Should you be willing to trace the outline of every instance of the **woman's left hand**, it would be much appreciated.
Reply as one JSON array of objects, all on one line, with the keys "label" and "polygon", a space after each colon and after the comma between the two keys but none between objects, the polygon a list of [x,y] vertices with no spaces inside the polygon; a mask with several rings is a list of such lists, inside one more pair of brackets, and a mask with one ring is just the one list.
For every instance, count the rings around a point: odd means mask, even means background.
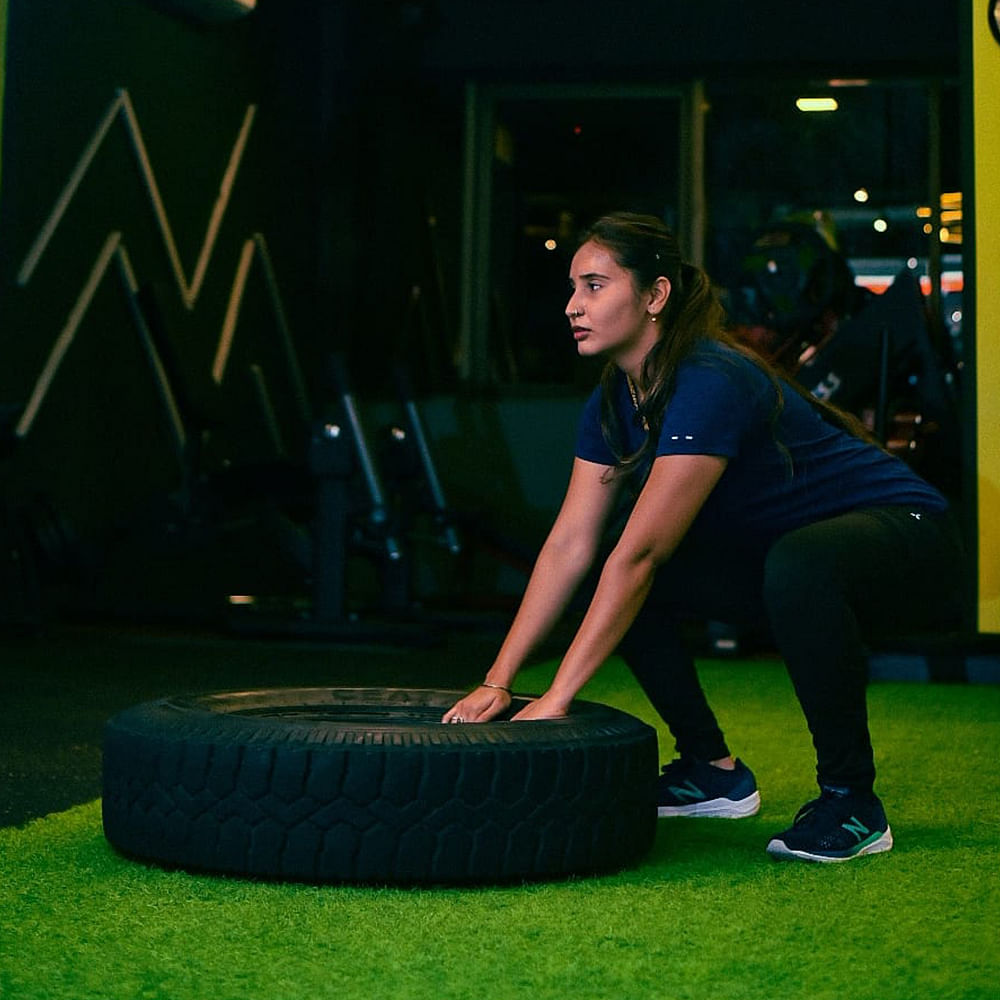
[{"label": "woman's left hand", "polygon": [[568,714],[567,707],[559,703],[547,693],[534,700],[529,701],[527,705],[512,717],[511,721],[523,721],[560,718],[564,717]]},{"label": "woman's left hand", "polygon": [[488,721],[503,713],[511,704],[511,693],[505,689],[481,684],[460,700],[446,712],[441,719],[441,723],[480,723]]}]

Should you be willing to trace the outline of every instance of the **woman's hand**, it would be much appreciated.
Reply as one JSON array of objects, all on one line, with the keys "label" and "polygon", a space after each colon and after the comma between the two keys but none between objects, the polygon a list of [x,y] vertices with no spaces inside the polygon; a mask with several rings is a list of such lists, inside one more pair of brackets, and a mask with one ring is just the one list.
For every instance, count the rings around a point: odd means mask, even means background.
[{"label": "woman's hand", "polygon": [[512,721],[525,721],[558,718],[565,717],[568,713],[567,707],[557,700],[548,692],[538,698],[530,701],[526,706],[513,716]]},{"label": "woman's hand", "polygon": [[467,723],[486,722],[505,712],[510,706],[512,698],[510,693],[500,688],[479,686],[459,701],[442,716],[441,723]]}]

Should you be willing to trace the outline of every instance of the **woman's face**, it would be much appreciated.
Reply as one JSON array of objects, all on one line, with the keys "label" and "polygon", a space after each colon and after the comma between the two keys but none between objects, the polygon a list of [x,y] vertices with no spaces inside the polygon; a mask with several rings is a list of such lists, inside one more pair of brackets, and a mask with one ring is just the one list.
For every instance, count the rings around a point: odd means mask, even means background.
[{"label": "woman's face", "polygon": [[573,257],[570,269],[571,294],[566,310],[579,354],[584,357],[605,353],[625,370],[637,368],[657,339],[660,330],[650,318],[651,299],[636,288],[631,273],[620,266],[610,251],[593,241],[583,244]]}]

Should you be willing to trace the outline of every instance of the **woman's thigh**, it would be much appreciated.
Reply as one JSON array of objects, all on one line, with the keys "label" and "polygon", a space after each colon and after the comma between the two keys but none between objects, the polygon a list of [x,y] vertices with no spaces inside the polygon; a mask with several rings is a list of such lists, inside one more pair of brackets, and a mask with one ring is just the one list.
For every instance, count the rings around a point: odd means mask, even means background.
[{"label": "woman's thigh", "polygon": [[764,553],[743,550],[730,546],[716,546],[697,539],[686,539],[667,563],[659,567],[647,604],[659,613],[667,613],[679,618],[694,617],[733,623],[760,623],[764,614],[762,592],[764,573]]},{"label": "woman's thigh", "polygon": [[766,602],[771,608],[777,600],[796,605],[806,614],[815,598],[835,596],[849,606],[866,631],[892,631],[904,629],[956,626],[962,617],[964,572],[958,536],[949,518],[895,507],[859,510],[797,529],[778,540],[767,555],[765,574]]}]

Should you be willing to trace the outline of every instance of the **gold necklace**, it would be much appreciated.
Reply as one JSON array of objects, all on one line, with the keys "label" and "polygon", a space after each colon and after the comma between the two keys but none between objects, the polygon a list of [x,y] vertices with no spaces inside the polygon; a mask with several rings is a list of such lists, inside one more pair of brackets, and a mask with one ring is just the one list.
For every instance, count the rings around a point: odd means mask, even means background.
[{"label": "gold necklace", "polygon": [[644,414],[640,414],[640,405],[637,388],[632,378],[629,374],[625,373],[626,382],[635,412],[640,415],[641,423],[644,431],[649,432],[648,420]]}]

